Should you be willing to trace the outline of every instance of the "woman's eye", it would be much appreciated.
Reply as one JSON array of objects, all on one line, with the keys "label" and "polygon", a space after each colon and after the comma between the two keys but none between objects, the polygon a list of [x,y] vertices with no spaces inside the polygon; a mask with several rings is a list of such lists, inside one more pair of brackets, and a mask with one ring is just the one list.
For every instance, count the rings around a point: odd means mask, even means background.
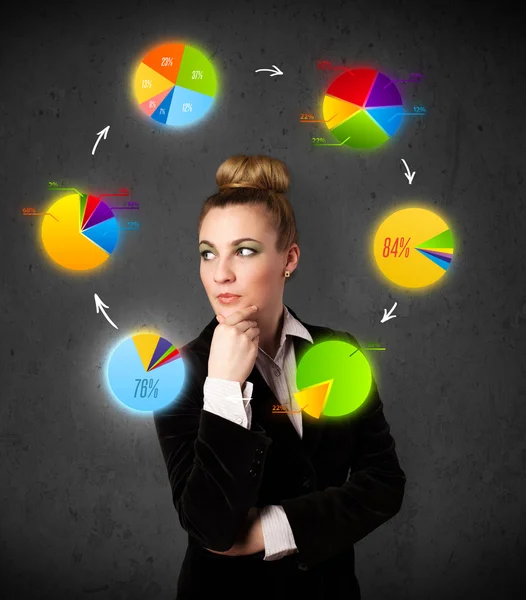
[{"label": "woman's eye", "polygon": [[[253,254],[257,253],[257,251],[251,248],[245,247],[242,248],[239,248],[238,251],[239,252],[242,250],[247,250],[251,253],[249,254],[245,254],[242,256],[249,256]],[[200,253],[204,260],[210,260],[204,256],[208,253],[212,254],[214,253],[208,250],[205,250]]]},{"label": "woman's eye", "polygon": [[[242,247],[244,248],[240,248],[239,251],[244,250],[248,250],[252,253],[255,253],[256,251],[252,249],[247,247]],[[250,254],[249,255],[245,255],[245,256],[249,256]]]}]

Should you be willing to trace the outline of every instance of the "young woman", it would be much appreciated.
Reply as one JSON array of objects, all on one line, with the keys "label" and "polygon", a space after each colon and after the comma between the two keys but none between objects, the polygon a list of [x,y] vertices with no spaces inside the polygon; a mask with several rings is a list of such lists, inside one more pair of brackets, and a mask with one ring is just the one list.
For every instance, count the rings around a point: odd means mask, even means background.
[{"label": "young woman", "polygon": [[296,366],[311,345],[331,339],[359,344],[348,332],[307,324],[283,302],[284,284],[297,267],[300,254],[294,213],[285,195],[289,184],[289,173],[283,162],[266,156],[234,156],[223,162],[215,177],[220,190],[205,201],[199,220],[200,276],[215,316],[198,337],[179,349],[186,368],[185,384],[178,397],[167,407],[153,415],[181,527],[188,533],[188,545],[178,580],[176,600],[221,598],[259,600],[360,599],[360,590],[354,567],[354,544],[396,514],[401,508],[406,480],[395,451],[395,445],[374,380],[366,402],[344,417],[311,417],[296,403]]}]

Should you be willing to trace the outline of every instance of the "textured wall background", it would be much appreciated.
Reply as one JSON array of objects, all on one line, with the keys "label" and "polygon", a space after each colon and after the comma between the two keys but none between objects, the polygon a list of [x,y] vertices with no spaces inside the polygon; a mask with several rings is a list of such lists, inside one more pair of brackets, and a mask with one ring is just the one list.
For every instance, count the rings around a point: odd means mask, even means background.
[{"label": "textured wall background", "polygon": [[[365,599],[524,598],[526,534],[526,302],[524,168],[525,49],[519,16],[500,3],[393,2],[292,3],[194,2],[54,2],[41,6],[18,3],[5,9],[0,55],[3,90],[1,97],[2,185],[0,324],[0,559],[2,596],[12,600],[36,598],[172,599],[187,540],[171,502],[169,485],[151,418],[137,419],[119,408],[104,387],[104,367],[110,351],[120,340],[144,328],[158,330],[179,347],[195,337],[213,316],[198,275],[197,218],[202,201],[215,190],[215,170],[229,154],[267,153],[287,161],[293,177],[289,197],[297,214],[302,255],[296,279],[287,286],[284,300],[306,322],[348,330],[363,343],[382,341],[388,350],[373,356],[380,392],[409,484],[402,512],[357,545],[357,572]],[[386,148],[369,154],[310,146],[311,131],[299,122],[300,112],[315,112],[332,73],[316,70],[318,59],[346,65],[365,63],[401,79],[416,71],[426,76],[421,84],[401,87],[407,102],[425,105],[427,116],[410,119]],[[78,276],[60,270],[40,248],[40,220],[22,217],[21,207],[49,205],[48,181],[55,180],[85,191],[112,192],[127,186],[141,206],[139,232],[131,233],[103,270]],[[186,40],[212,57],[222,91],[207,123],[182,133],[160,127],[140,114],[129,92],[133,67],[148,47],[173,38]],[[439,285],[423,293],[400,290],[376,274],[369,248],[374,223],[412,198],[445,215],[456,239],[454,262]],[[107,304],[118,331],[95,313],[94,292]],[[277,78],[253,71],[274,64],[285,73]],[[411,187],[403,174],[402,157],[417,172]],[[97,132],[108,124],[112,129],[91,156]],[[396,318],[381,325],[380,316],[397,301]]]}]

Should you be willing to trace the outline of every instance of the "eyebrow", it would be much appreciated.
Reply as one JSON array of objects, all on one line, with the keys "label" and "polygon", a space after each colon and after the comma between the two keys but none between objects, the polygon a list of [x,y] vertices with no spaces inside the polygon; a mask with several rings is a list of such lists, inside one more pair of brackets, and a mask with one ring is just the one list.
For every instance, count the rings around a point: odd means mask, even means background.
[{"label": "eyebrow", "polygon": [[[235,246],[244,241],[251,241],[259,243],[263,243],[253,238],[241,238],[231,242],[231,246]],[[199,246],[203,244],[206,244],[212,247],[216,246],[211,242],[207,240],[202,240],[199,242]]]}]

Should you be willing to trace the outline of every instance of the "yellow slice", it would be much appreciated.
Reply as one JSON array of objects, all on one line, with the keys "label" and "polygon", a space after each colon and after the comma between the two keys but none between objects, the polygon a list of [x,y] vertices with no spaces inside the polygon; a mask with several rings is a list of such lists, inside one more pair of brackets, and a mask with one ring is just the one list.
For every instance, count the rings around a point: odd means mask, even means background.
[{"label": "yellow slice", "polygon": [[332,129],[359,111],[362,107],[333,96],[325,95],[323,105],[323,118],[327,121],[326,124],[329,129]]},{"label": "yellow slice", "polygon": [[318,419],[322,412],[330,392],[334,379],[332,379],[327,381],[316,384],[303,389],[295,393],[294,396],[300,407],[308,414]]},{"label": "yellow slice", "polygon": [[139,334],[132,336],[133,341],[145,370],[147,371],[152,358],[159,341],[159,335],[146,333],[144,334]]},{"label": "yellow slice", "polygon": [[151,98],[161,93],[169,88],[174,87],[174,83],[169,80],[155,70],[143,63],[142,62],[135,73],[134,88],[136,97],[139,103],[142,103]]}]

